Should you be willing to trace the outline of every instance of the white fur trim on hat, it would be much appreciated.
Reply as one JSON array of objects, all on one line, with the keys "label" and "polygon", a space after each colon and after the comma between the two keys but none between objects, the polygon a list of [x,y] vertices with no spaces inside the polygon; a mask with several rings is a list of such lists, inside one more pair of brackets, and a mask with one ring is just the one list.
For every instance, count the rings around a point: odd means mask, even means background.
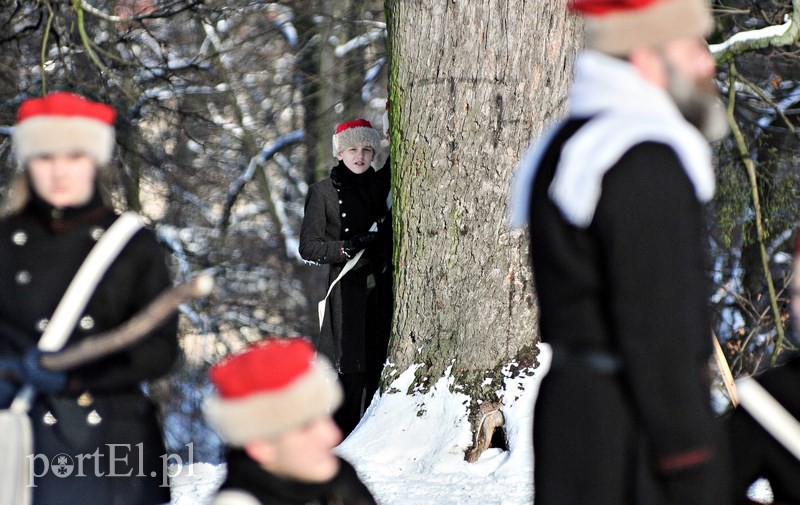
[{"label": "white fur trim on hat", "polygon": [[307,422],[322,416],[331,414],[341,404],[343,395],[335,373],[326,358],[318,354],[308,372],[284,388],[274,392],[261,392],[252,394],[242,398],[226,399],[216,394],[205,401],[205,416],[210,425],[229,446],[241,447],[248,441],[270,439],[289,429],[301,426]]},{"label": "white fur trim on hat", "polygon": [[685,37],[703,37],[709,33],[713,26],[713,22],[705,0],[661,0],[641,8],[611,13],[599,16],[585,16],[586,38],[586,48],[617,56],[627,55],[633,48],[645,46],[650,47],[658,47],[669,41]]},{"label": "white fur trim on hat", "polygon": [[380,135],[374,128],[360,126],[346,129],[339,133],[333,135],[332,141],[333,149],[333,156],[336,157],[347,148],[358,145],[371,146],[376,153],[380,147],[381,140]]},{"label": "white fur trim on hat", "polygon": [[19,166],[23,167],[31,157],[53,154],[84,153],[90,156],[99,166],[106,165],[111,159],[114,143],[114,130],[113,126],[98,120],[86,117],[76,116],[65,116],[43,115],[26,119],[15,126],[12,133],[13,150]]}]

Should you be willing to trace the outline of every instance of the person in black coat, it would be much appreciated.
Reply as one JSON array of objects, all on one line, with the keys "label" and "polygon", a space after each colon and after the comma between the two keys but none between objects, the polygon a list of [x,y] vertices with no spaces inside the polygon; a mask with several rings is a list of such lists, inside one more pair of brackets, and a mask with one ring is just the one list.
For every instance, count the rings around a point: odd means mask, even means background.
[{"label": "person in black coat", "polygon": [[[13,134],[14,152],[21,170],[8,214],[0,220],[0,359],[6,369],[0,385],[6,404],[21,382],[34,385],[38,393],[30,411],[34,433],[34,453],[30,461],[33,478],[33,498],[35,505],[84,504],[148,505],[170,502],[169,485],[162,458],[166,453],[155,405],[143,394],[141,383],[166,375],[177,357],[177,316],[170,319],[134,346],[65,372],[52,372],[41,368],[37,343],[74,275],[99,238],[119,216],[102,200],[97,181],[101,168],[109,162],[114,144],[114,109],[70,93],[56,93],[22,102]],[[134,235],[99,282],[66,345],[122,325],[171,284],[163,252],[152,232],[143,228]]]},{"label": "person in black coat", "polygon": [[[733,459],[733,486],[736,505],[754,504],[748,497],[748,490],[757,479],[764,478],[769,482],[775,505],[800,505],[800,461],[771,434],[764,429],[743,407],[739,406],[730,415],[728,420]],[[800,357],[795,357],[788,362],[772,368],[756,377],[757,382],[790,413],[796,420],[800,421],[800,395],[796,392],[800,381]]]},{"label": "person in black coat", "polygon": [[712,348],[707,301],[710,294],[705,268],[703,203],[713,195],[714,175],[708,143],[701,132],[719,136],[724,130],[724,113],[710,83],[715,67],[702,37],[712,22],[706,6],[699,0],[659,0],[643,3],[608,0],[574,0],[570,7],[585,18],[588,47],[577,56],[568,117],[557,125],[531,150],[518,173],[514,203],[515,222],[528,221],[530,232],[530,252],[540,311],[540,337],[553,350],[549,372],[543,377],[536,404],[533,431],[535,504],[540,505],[585,504],[709,505],[730,503],[727,447],[722,425],[711,410],[709,360]]},{"label": "person in black coat", "polygon": [[225,359],[210,370],[210,378],[217,391],[206,401],[205,412],[206,418],[226,444],[227,477],[214,497],[213,505],[375,505],[375,500],[350,463],[330,452],[341,440],[341,433],[329,414],[342,401],[342,390],[327,359],[318,354],[307,340],[300,338],[269,338]]},{"label": "person in black coat", "polygon": [[[800,460],[759,424],[746,409],[740,405],[731,412],[728,419],[733,458],[733,474],[735,504],[751,504],[746,492],[758,478],[765,478],[770,482],[775,505],[800,505]],[[797,388],[800,383],[800,356],[794,354],[789,360],[765,371],[754,378],[796,421],[800,422],[800,395]],[[791,318],[795,339],[800,332],[800,234],[798,234],[794,256],[792,281],[790,287],[791,297],[790,302]]]},{"label": "person in black coat", "polygon": [[304,259],[319,264],[329,264],[328,289],[341,272],[346,263],[360,251],[365,250],[355,267],[334,285],[327,302],[319,336],[315,341],[319,350],[333,362],[345,391],[344,403],[334,416],[345,437],[354,429],[377,389],[380,375],[386,356],[392,312],[392,272],[391,267],[392,235],[388,201],[390,185],[389,161],[377,172],[370,165],[380,144],[380,136],[367,120],[357,119],[339,125],[333,138],[334,154],[339,160],[329,177],[309,187],[300,235],[299,252]]}]

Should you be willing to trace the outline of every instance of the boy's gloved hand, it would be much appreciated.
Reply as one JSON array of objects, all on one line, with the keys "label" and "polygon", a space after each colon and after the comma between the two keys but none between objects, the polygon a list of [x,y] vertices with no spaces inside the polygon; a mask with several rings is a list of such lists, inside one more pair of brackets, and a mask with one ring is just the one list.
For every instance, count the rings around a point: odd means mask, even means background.
[{"label": "boy's gloved hand", "polygon": [[36,348],[32,348],[23,355],[22,361],[22,365],[26,382],[31,384],[38,392],[45,393],[57,393],[62,391],[67,387],[68,378],[66,372],[56,372],[44,369],[41,365],[40,358],[47,353]]},{"label": "boy's gloved hand", "polygon": [[351,257],[360,250],[365,248],[375,240],[377,236],[377,232],[365,232],[360,234],[355,235],[344,242],[344,250],[348,257]]}]

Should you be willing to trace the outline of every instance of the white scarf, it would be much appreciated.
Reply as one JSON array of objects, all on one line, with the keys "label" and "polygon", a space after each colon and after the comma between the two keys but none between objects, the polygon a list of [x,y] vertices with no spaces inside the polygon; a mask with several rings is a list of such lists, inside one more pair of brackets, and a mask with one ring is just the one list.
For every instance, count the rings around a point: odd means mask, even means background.
[{"label": "white scarf", "polygon": [[[595,117],[580,129],[564,144],[555,177],[547,192],[569,222],[580,227],[589,227],[600,197],[602,181],[605,174],[626,152],[639,143],[650,141],[666,144],[675,151],[694,187],[696,195],[701,202],[707,202],[713,197],[715,180],[708,143],[698,130],[685,120],[666,91],[644,80],[631,65],[621,60],[593,51],[585,50],[578,55],[575,66],[575,78],[570,94],[570,118]],[[545,133],[528,151],[514,177],[509,214],[512,228],[522,227],[527,222],[531,189],[538,166],[554,135],[564,123],[563,121],[547,129]]]}]

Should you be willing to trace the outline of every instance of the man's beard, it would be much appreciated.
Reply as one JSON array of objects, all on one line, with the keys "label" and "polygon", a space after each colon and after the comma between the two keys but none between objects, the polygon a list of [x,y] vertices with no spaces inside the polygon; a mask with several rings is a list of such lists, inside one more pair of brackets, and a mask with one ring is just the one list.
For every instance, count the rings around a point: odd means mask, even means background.
[{"label": "man's beard", "polygon": [[714,142],[723,139],[729,132],[725,108],[720,98],[717,90],[710,79],[694,82],[681,75],[675,67],[667,62],[668,80],[667,91],[674,101],[677,107],[686,120],[700,131],[707,140]]}]

